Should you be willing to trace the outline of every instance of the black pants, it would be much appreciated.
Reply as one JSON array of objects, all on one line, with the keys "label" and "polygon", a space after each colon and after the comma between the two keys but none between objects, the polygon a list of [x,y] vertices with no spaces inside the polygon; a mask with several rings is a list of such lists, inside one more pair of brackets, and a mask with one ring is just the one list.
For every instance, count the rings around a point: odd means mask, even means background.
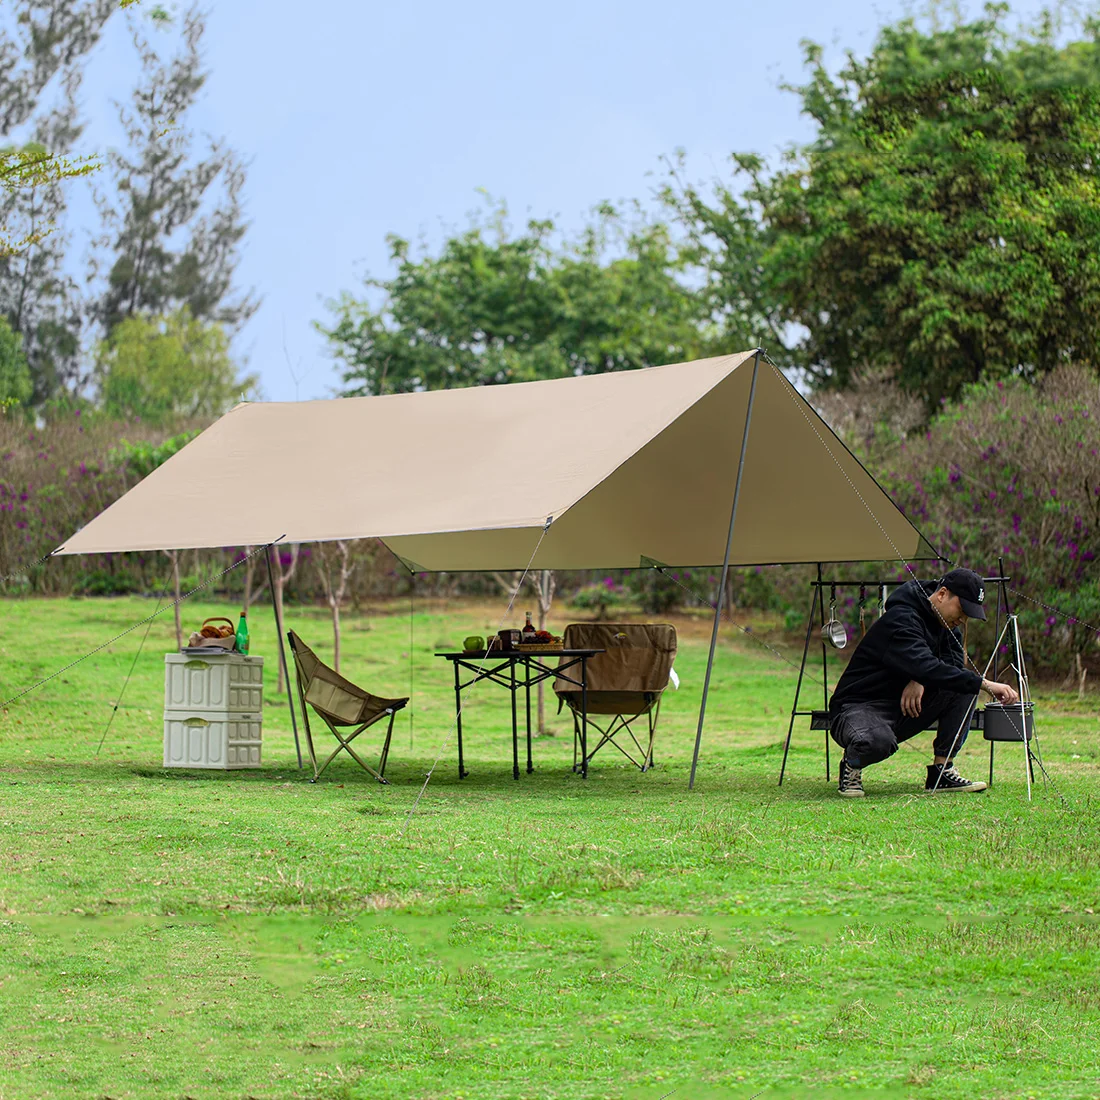
[{"label": "black pants", "polygon": [[940,689],[925,689],[920,715],[914,718],[904,716],[900,709],[900,699],[855,703],[842,707],[831,721],[831,735],[834,741],[844,749],[844,757],[851,767],[862,768],[885,760],[896,752],[899,744],[934,726],[938,731],[933,744],[935,756],[952,756],[961,749],[969,731],[968,713],[975,700],[973,696]]}]

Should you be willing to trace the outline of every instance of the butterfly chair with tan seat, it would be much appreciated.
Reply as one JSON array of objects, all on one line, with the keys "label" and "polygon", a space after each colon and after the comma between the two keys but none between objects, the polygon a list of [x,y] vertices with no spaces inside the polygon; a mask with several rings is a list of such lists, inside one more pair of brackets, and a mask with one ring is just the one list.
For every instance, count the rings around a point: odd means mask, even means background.
[{"label": "butterfly chair with tan seat", "polygon": [[[612,745],[644,773],[653,765],[653,745],[658,722],[661,697],[669,682],[677,650],[676,629],[668,624],[630,624],[579,623],[567,625],[563,637],[564,649],[597,649],[605,651],[587,659],[587,705],[588,725],[595,728],[595,746],[591,729],[587,738],[587,763],[605,746]],[[560,704],[569,705],[574,721],[574,770],[579,765],[577,756],[583,703],[580,684],[558,677],[553,684]]]},{"label": "butterfly chair with tan seat", "polygon": [[[308,751],[314,770],[313,783],[341,751],[345,751],[365,770],[382,783],[387,783],[384,776],[396,712],[407,705],[409,698],[385,698],[373,695],[356,685],[322,662],[294,632],[287,633],[294,661],[298,690],[302,705]],[[367,729],[388,717],[389,721],[377,771],[368,765],[351,746],[351,742]],[[309,721],[308,706],[321,717],[339,743],[323,763],[318,767]]]}]

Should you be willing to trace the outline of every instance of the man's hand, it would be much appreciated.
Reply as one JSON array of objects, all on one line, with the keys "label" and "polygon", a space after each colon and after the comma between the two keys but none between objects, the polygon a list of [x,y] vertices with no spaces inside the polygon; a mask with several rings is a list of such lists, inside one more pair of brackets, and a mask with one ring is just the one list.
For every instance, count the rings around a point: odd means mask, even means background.
[{"label": "man's hand", "polygon": [[901,709],[904,716],[912,718],[920,717],[922,698],[925,690],[923,685],[915,681],[910,681],[903,690],[901,697]]},{"label": "man's hand", "polygon": [[1004,705],[1008,705],[1015,704],[1020,699],[1017,691],[1009,685],[997,682],[987,680],[983,680],[982,688],[991,695],[1000,703]]}]

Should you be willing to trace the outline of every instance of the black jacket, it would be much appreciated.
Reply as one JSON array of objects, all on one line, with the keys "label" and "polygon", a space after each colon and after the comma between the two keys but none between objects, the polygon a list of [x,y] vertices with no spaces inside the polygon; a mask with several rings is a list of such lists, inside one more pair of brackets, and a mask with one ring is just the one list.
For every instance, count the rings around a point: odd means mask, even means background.
[{"label": "black jacket", "polygon": [[978,672],[965,669],[961,633],[957,628],[948,631],[927,598],[937,586],[910,580],[888,598],[883,615],[873,623],[855,650],[833,693],[829,711],[834,715],[844,706],[867,701],[900,701],[901,693],[909,681],[916,681],[928,688],[938,688],[968,694],[978,694],[982,680]]}]

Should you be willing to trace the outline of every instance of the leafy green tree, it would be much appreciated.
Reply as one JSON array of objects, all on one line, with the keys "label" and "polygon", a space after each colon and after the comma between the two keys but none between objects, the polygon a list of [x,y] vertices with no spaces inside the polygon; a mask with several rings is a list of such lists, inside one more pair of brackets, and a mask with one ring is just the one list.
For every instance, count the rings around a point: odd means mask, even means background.
[{"label": "leafy green tree", "polygon": [[[196,430],[176,434],[157,444],[147,440],[134,443],[124,439],[108,456],[109,463],[140,481],[177,453],[200,433]],[[182,601],[180,566],[180,550],[162,551],[171,563],[174,598],[174,619],[177,647],[183,648],[183,633],[180,608]]]},{"label": "leafy green tree", "polygon": [[216,323],[207,323],[192,317],[185,306],[173,313],[159,316],[135,316],[121,321],[99,348],[97,368],[101,404],[109,414],[120,417],[137,416],[155,425],[179,418],[215,418],[257,387],[254,376],[241,377],[229,354],[226,331]]},{"label": "leafy green tree", "polygon": [[30,400],[33,388],[30,373],[22,347],[21,337],[4,318],[0,316],[0,407],[6,408],[15,405],[24,405]]},{"label": "leafy green tree", "polygon": [[817,127],[816,138],[770,169],[759,156],[735,155],[735,179],[710,192],[674,181],[665,195],[689,228],[717,307],[760,316],[786,364],[804,368],[819,385],[846,386],[857,372],[884,368],[931,407],[982,377],[1035,376],[1073,358],[1096,362],[1100,347],[1100,23],[1088,22],[1077,41],[1058,46],[1053,15],[1045,14],[1035,30],[1008,32],[1006,5],[989,5],[983,18],[924,30],[910,19],[883,30],[866,60],[851,54],[837,76],[830,75],[817,45],[805,48],[810,80],[795,90]]},{"label": "leafy green tree", "polygon": [[[8,189],[0,198],[0,223],[8,236],[9,250],[0,252],[0,311],[21,336],[34,387],[32,403],[38,406],[64,389],[76,390],[81,382],[80,334],[82,322],[81,297],[65,265],[71,239],[63,225],[66,206],[65,173],[59,171]],[[75,96],[78,79],[74,73],[67,82],[65,102],[37,121],[34,134],[43,152],[57,164],[79,136],[81,129],[76,117]]]},{"label": "leafy green tree", "polygon": [[[106,21],[119,7],[118,0],[24,0],[4,6],[0,14],[0,138],[7,139],[19,128],[24,139],[0,149],[0,312],[20,335],[33,383],[32,403],[39,404],[66,383],[76,385],[81,316],[75,284],[64,268],[68,239],[62,228],[65,208],[64,181],[93,172],[98,165],[94,158],[70,155],[80,132],[75,105],[82,61],[98,40]],[[60,101],[43,109],[41,102],[51,84],[60,89]]]},{"label": "leafy green tree", "polygon": [[[108,19],[118,10],[138,4],[141,0],[22,0],[0,8],[0,138],[7,138],[16,128],[30,129],[30,140],[0,148],[0,312],[20,335],[33,383],[32,404],[40,405],[64,389],[77,390],[84,381],[80,369],[81,301],[74,281],[64,268],[70,240],[63,227],[66,204],[65,181],[96,172],[101,165],[95,157],[71,154],[82,131],[76,104],[83,60],[98,41]],[[60,101],[43,109],[41,101],[51,84],[60,87]],[[168,15],[158,4],[144,11],[153,21],[163,21]]]},{"label": "leafy green tree", "polygon": [[[111,151],[107,161],[116,186],[116,197],[101,204],[105,230],[99,244],[107,256],[98,265],[106,270],[106,285],[95,311],[108,334],[122,320],[140,313],[164,313],[185,304],[193,317],[236,328],[249,318],[257,306],[249,296],[236,296],[232,287],[240,243],[246,229],[240,203],[245,171],[233,152],[217,141],[198,159],[193,156],[194,134],[186,127],[186,116],[206,80],[200,48],[205,26],[198,8],[190,8],[181,20],[179,53],[164,60],[139,29],[133,36],[144,77],[120,117],[128,138],[129,152]],[[170,25],[157,19],[163,34]]]},{"label": "leafy green tree", "polygon": [[[119,9],[119,0],[22,0],[0,9],[0,140],[32,121],[45,89],[60,72],[67,104],[57,111],[33,125],[32,141],[9,144],[0,149],[0,261],[41,242],[54,229],[50,207],[57,205],[58,185],[65,179],[90,174],[99,166],[94,157],[68,157],[68,146],[58,148],[57,139],[63,135],[71,140],[80,131],[73,128],[73,94],[79,82],[79,63],[96,44],[109,17]],[[47,201],[22,201],[26,191],[47,195]]]},{"label": "leafy green tree", "polygon": [[605,205],[593,225],[575,241],[558,244],[552,221],[530,221],[520,235],[509,234],[502,208],[487,226],[479,223],[445,241],[437,255],[413,256],[407,240],[390,238],[396,273],[390,280],[368,280],[367,287],[382,294],[380,305],[346,293],[330,306],[335,316],[330,325],[318,325],[344,369],[345,395],[377,394],[529,380],[628,369],[690,358],[703,351],[711,334],[707,301],[681,283],[683,265],[664,225],[643,223],[627,229],[616,211]]}]

